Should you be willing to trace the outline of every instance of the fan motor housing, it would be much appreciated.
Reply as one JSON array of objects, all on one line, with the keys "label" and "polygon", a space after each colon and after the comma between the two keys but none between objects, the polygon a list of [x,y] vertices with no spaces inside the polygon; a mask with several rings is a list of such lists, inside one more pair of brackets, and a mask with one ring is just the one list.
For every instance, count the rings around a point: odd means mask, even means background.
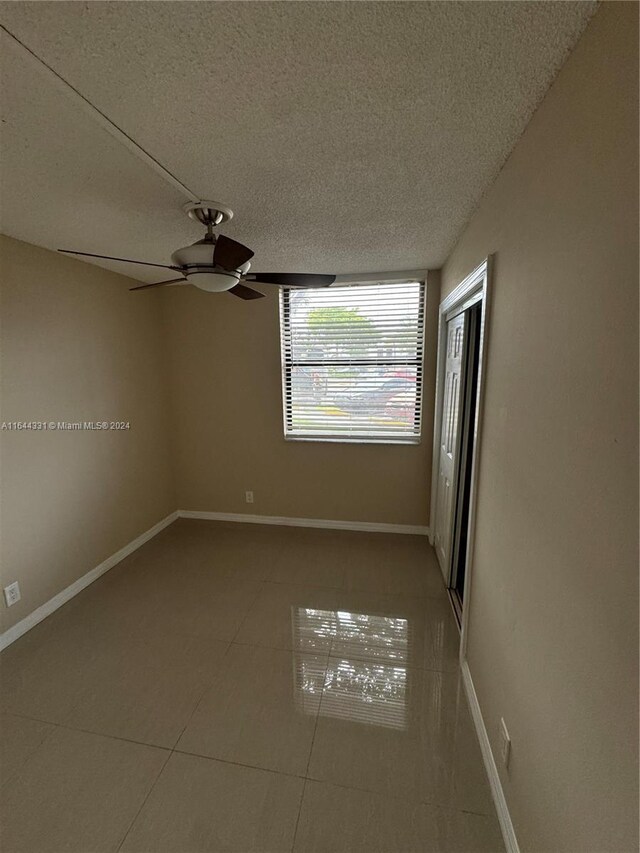
[{"label": "fan motor housing", "polygon": [[191,245],[180,248],[173,252],[171,256],[171,260],[173,265],[182,267],[203,266],[211,268],[214,266],[213,261],[213,255],[215,242],[207,240],[202,240]]},{"label": "fan motor housing", "polygon": [[[213,262],[213,256],[215,244],[215,240],[210,240],[206,238],[191,245],[178,249],[172,253],[171,257],[172,265],[188,269],[202,268],[203,270],[212,271],[219,269]],[[250,269],[250,262],[247,262],[237,269],[239,275],[245,274]],[[229,273],[229,271],[225,271],[220,268],[220,271]]]}]

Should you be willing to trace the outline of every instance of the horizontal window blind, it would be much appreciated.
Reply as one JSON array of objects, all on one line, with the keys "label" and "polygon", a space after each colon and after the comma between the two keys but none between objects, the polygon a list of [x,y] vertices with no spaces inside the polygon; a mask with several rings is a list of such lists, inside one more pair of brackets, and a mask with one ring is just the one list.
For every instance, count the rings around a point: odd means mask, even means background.
[{"label": "horizontal window blind", "polygon": [[424,316],[424,285],[418,281],[391,284],[336,286],[328,288],[281,290],[281,333],[285,435],[289,438],[366,441],[417,442],[420,438],[423,364]]}]

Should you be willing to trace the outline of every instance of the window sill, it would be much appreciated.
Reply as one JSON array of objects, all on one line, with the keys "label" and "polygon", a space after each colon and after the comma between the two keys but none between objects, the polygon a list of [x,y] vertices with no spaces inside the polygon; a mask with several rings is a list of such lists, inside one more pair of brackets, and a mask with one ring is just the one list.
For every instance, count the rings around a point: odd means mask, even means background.
[{"label": "window sill", "polygon": [[284,435],[285,441],[298,442],[353,444],[393,445],[418,446],[421,442],[421,437],[405,439],[397,438],[348,437],[310,436]]}]

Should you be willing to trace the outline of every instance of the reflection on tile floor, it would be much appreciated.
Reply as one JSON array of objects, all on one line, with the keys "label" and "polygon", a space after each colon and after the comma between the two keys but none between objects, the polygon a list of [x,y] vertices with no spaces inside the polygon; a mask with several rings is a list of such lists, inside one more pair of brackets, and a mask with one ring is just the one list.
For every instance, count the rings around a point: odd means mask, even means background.
[{"label": "reflection on tile floor", "polygon": [[149,851],[170,853],[272,851],[416,853],[426,851],[499,853],[503,848],[476,737],[460,681],[457,660],[458,634],[432,550],[424,538],[179,520],[2,653],[0,660],[2,682],[1,811],[5,849],[13,851]]},{"label": "reflection on tile floor", "polygon": [[327,670],[324,689],[320,710],[322,716],[333,717],[368,725],[385,726],[397,729],[406,729],[407,725],[406,707],[408,682],[407,669],[402,666],[377,662],[340,659],[331,658]]},{"label": "reflection on tile floor", "polygon": [[[359,660],[355,658],[333,658],[326,670],[322,700],[319,709],[320,714],[371,724],[402,728],[406,727],[407,655],[408,619],[339,610],[325,611],[306,608],[291,608],[295,648],[303,648],[311,635],[332,639],[332,655],[336,639],[342,648],[351,644],[356,650],[361,647],[376,650],[375,660]],[[307,677],[299,681],[300,691],[308,691],[312,683]],[[301,707],[307,707],[301,698]],[[301,660],[297,667],[305,665]]]},{"label": "reflection on tile floor", "polygon": [[292,609],[292,621],[294,637],[294,648],[301,649],[309,642],[309,637],[330,638],[332,652],[339,650],[348,651],[354,654],[368,650],[375,657],[388,662],[394,661],[407,665],[408,659],[409,623],[407,618],[356,612],[344,610],[326,611],[299,607]]}]

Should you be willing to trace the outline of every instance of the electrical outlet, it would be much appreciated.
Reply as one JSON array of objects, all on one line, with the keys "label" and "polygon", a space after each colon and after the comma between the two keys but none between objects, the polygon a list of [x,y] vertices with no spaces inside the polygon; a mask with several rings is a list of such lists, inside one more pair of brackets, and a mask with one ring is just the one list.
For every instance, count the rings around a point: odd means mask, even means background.
[{"label": "electrical outlet", "polygon": [[246,491],[245,494],[245,502],[248,504],[252,504],[254,501],[254,495],[253,491]]},{"label": "electrical outlet", "polygon": [[19,584],[17,581],[9,585],[4,588],[4,595],[7,608],[18,602],[21,598]]},{"label": "electrical outlet", "polygon": [[500,724],[500,750],[503,766],[508,769],[511,750],[511,741],[504,719],[501,717]]}]

